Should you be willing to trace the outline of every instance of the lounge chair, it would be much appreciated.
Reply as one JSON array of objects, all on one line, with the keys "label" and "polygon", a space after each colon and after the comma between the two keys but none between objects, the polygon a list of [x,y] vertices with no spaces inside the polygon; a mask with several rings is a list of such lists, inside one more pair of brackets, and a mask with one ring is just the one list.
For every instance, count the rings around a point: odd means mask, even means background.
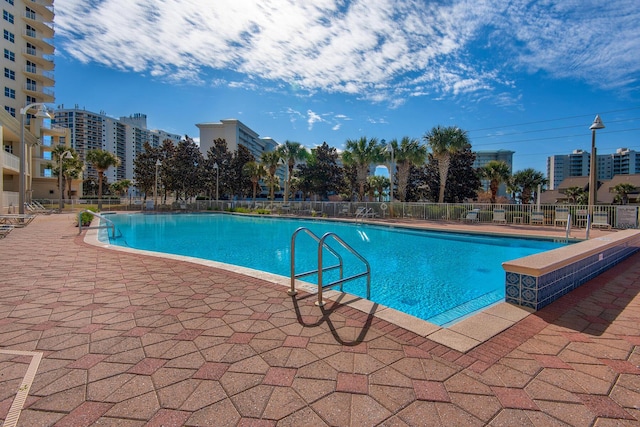
[{"label": "lounge chair", "polygon": [[3,238],[7,236],[14,228],[14,226],[13,225],[3,224],[1,225],[0,226],[0,238]]},{"label": "lounge chair", "polygon": [[567,208],[562,207],[558,207],[555,209],[555,213],[554,226],[558,225],[558,224],[566,226],[568,221],[569,215],[569,209]]},{"label": "lounge chair", "polygon": [[504,209],[494,209],[493,212],[493,221],[494,223],[498,223],[506,225],[507,221],[506,220],[506,213]]},{"label": "lounge chair", "polygon": [[530,220],[530,224],[537,224],[544,225],[544,212],[532,212]]},{"label": "lounge chair", "polygon": [[31,213],[34,214],[43,214],[48,215],[54,212],[54,210],[52,209],[41,208],[34,204],[25,202],[25,209]]},{"label": "lounge chair", "polygon": [[475,222],[479,222],[479,215],[480,209],[474,209],[472,210],[467,212],[461,219],[463,221]]},{"label": "lounge chair", "polygon": [[15,227],[24,227],[28,225],[35,217],[35,215],[27,214],[5,214],[0,216],[0,224],[4,224],[11,225]]},{"label": "lounge chair", "polygon": [[585,209],[577,209],[576,211],[575,218],[575,222],[577,227],[582,227],[586,226],[588,211]]},{"label": "lounge chair", "polygon": [[355,213],[355,218],[372,218],[377,217],[377,215],[373,209],[371,208],[362,207],[358,207]]},{"label": "lounge chair", "polygon": [[592,227],[603,228],[611,229],[611,225],[608,222],[608,214],[605,212],[594,212],[593,216],[593,220],[591,224]]}]

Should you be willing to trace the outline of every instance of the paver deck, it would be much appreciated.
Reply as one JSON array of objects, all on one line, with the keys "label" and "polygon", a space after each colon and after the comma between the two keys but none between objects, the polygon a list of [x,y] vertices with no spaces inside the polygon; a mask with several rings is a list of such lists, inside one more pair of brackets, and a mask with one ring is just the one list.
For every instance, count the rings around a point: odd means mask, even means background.
[{"label": "paver deck", "polygon": [[97,425],[132,426],[303,426],[548,425],[640,425],[640,254],[632,257],[544,309],[528,316],[465,354],[359,310],[332,301],[320,310],[310,294],[289,297],[283,288],[257,278],[187,262],[99,248],[82,242],[70,214],[43,216],[0,241],[0,419],[8,426],[82,426]]}]

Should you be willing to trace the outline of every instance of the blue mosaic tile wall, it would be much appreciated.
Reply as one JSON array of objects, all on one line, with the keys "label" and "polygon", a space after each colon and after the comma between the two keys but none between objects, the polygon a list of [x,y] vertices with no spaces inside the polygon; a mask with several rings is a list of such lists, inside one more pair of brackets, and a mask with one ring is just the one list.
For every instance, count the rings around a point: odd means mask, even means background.
[{"label": "blue mosaic tile wall", "polygon": [[538,310],[549,304],[577,287],[590,280],[612,267],[639,250],[638,241],[632,243],[628,242],[622,245],[609,248],[599,253],[580,260],[564,267],[538,277],[506,271],[505,282],[505,300],[510,303]]}]

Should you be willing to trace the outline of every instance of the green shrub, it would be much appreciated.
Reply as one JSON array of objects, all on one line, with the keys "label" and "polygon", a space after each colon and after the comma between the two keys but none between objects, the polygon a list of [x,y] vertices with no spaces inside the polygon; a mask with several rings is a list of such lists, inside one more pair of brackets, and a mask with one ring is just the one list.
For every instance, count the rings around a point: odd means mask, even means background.
[{"label": "green shrub", "polygon": [[268,209],[261,208],[256,210],[256,213],[260,215],[270,215],[271,213],[272,212]]},{"label": "green shrub", "polygon": [[[94,217],[93,215],[87,212],[82,212],[80,215],[80,221],[83,227],[84,226],[89,226],[91,223]],[[92,212],[97,212],[97,208],[89,208],[85,210],[88,210]]]},{"label": "green shrub", "polygon": [[250,213],[251,211],[250,209],[243,207],[237,207],[233,209],[231,209],[232,212],[243,213]]}]

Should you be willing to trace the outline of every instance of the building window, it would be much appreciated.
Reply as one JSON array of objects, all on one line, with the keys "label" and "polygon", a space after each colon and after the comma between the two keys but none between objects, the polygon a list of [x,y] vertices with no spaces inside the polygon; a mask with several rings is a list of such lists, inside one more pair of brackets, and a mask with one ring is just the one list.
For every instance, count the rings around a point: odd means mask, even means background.
[{"label": "building window", "polygon": [[31,96],[27,95],[26,99],[26,103],[29,104],[36,103],[38,102],[36,98]]},{"label": "building window", "polygon": [[35,38],[37,37],[37,34],[36,29],[31,26],[27,24],[26,27],[26,35],[30,37]]},{"label": "building window", "polygon": [[14,23],[14,15],[5,10],[3,10],[3,19],[7,21],[12,24]]},{"label": "building window", "polygon": [[26,63],[26,70],[27,72],[36,74],[37,73],[37,69],[36,64],[32,62],[27,60]]},{"label": "building window", "polygon": [[11,5],[14,5],[14,0],[4,0]]},{"label": "building window", "polygon": [[[6,106],[5,105],[5,109],[11,116],[16,117],[16,109],[12,107]],[[7,151],[6,149],[6,145],[5,147],[5,151]]]},{"label": "building window", "polygon": [[4,39],[9,41],[9,42],[13,43],[15,42],[15,38],[14,34],[5,29],[3,32]]},{"label": "building window", "polygon": [[37,54],[36,46],[30,43],[27,43],[26,51],[28,51],[25,53],[36,56]]},{"label": "building window", "polygon": [[28,78],[27,79],[26,86],[27,90],[33,91],[37,91],[37,83],[35,80]]},{"label": "building window", "polygon": [[5,67],[4,70],[4,76],[9,79],[11,80],[15,80],[15,73],[14,71],[10,69]]},{"label": "building window", "polygon": [[9,60],[13,62],[15,62],[15,53],[7,49],[4,49],[4,58]]},{"label": "building window", "polygon": [[15,90],[7,87],[5,87],[5,97],[8,97],[12,99],[15,99]]},{"label": "building window", "polygon": [[28,7],[26,7],[25,10],[25,16],[30,19],[35,20],[36,18],[36,12]]}]

